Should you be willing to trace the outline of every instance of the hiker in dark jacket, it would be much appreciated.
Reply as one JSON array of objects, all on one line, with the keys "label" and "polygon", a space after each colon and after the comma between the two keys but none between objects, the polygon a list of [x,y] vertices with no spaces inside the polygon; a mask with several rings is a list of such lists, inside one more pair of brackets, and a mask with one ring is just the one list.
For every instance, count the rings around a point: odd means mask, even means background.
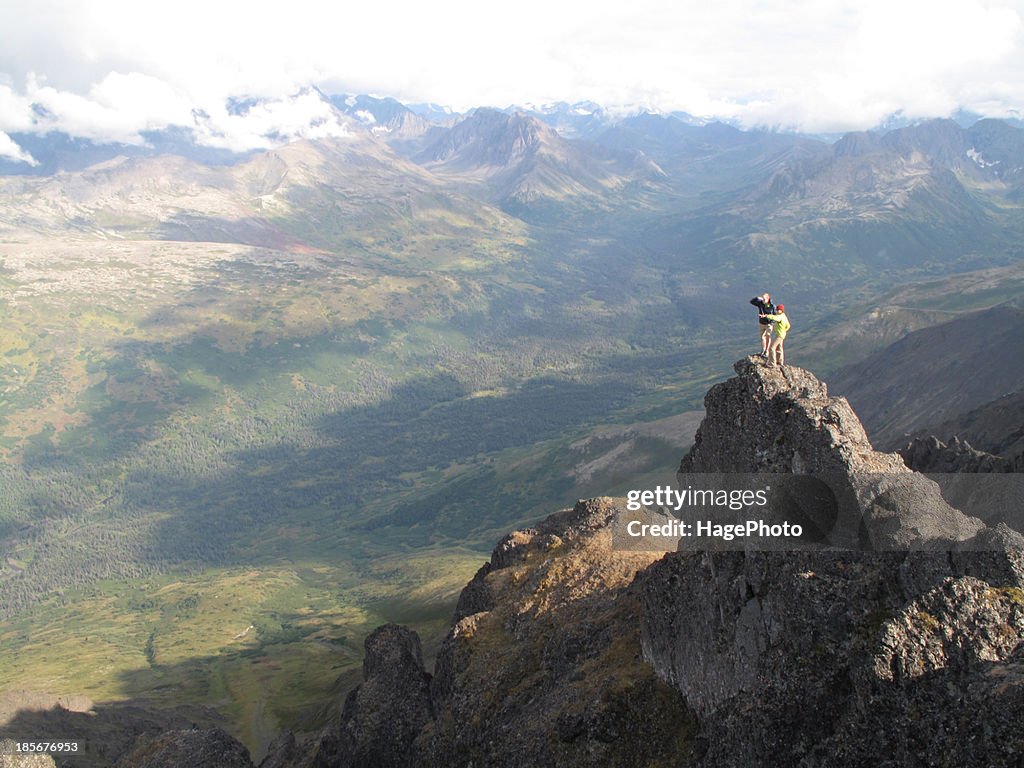
[{"label": "hiker in dark jacket", "polygon": [[754,305],[758,310],[759,314],[758,325],[760,339],[762,348],[761,355],[766,358],[768,357],[772,331],[772,322],[764,316],[774,314],[776,310],[770,299],[770,295],[767,292],[750,300],[750,304]]}]

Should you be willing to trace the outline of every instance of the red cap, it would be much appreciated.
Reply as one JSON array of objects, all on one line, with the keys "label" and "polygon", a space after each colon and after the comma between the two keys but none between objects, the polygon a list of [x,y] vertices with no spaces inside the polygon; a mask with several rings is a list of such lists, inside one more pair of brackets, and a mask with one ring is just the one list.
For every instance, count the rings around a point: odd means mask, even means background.
[{"label": "red cap", "polygon": [[777,305],[777,309],[779,312],[783,312],[785,311],[784,304],[781,304],[781,303]]}]

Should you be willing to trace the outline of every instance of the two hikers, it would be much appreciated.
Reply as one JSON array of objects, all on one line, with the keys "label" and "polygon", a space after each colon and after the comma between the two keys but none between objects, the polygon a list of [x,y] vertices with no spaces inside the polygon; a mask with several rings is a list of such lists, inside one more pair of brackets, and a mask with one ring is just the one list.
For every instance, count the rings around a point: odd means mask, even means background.
[{"label": "two hikers", "polygon": [[785,313],[784,304],[773,305],[767,292],[750,300],[751,304],[758,308],[759,312],[758,326],[762,348],[761,355],[767,359],[769,368],[776,364],[780,367],[784,367],[785,354],[784,349],[785,338],[791,326],[790,322]]}]

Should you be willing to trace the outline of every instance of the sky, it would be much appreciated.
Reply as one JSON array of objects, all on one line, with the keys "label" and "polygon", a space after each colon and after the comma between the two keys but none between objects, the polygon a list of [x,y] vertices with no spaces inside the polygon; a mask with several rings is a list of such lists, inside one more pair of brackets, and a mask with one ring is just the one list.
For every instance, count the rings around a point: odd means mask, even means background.
[{"label": "sky", "polygon": [[[327,93],[369,93],[412,102],[437,102],[461,111],[474,107],[590,100],[611,108],[647,108],[729,120],[741,126],[821,133],[873,128],[894,114],[909,119],[948,116],[961,109],[993,117],[1024,117],[1024,0],[593,0],[587,4],[554,0],[520,0],[498,4],[481,0],[284,2],[205,0],[0,0],[0,157],[33,162],[10,134],[58,131],[102,142],[145,143],[144,132],[178,126],[192,130],[198,143],[242,152],[289,139],[345,134],[345,124],[308,88],[315,85]],[[246,115],[232,114],[226,104],[241,97],[263,100]]]}]

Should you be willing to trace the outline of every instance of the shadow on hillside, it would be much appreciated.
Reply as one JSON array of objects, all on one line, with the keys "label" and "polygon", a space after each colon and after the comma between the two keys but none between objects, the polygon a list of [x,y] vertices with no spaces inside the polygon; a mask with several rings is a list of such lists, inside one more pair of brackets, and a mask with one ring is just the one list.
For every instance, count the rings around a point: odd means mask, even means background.
[{"label": "shadow on hillside", "polygon": [[[176,513],[161,521],[148,536],[149,546],[173,560],[221,564],[252,556],[253,541],[268,541],[256,531],[271,533],[283,524],[308,524],[338,538],[340,531],[394,524],[412,530],[402,540],[428,546],[439,531],[464,541],[483,535],[482,547],[490,546],[494,528],[508,525],[537,503],[529,497],[536,489],[496,489],[495,464],[485,457],[510,449],[524,449],[596,419],[635,393],[629,385],[613,382],[587,385],[550,379],[534,381],[505,396],[469,397],[457,380],[439,374],[395,387],[388,398],[377,404],[336,411],[316,418],[300,439],[281,438],[226,456],[223,470],[187,476],[155,468],[135,473],[124,489],[127,507],[173,509]],[[397,508],[383,508],[382,499],[405,496],[410,502]],[[424,508],[416,499],[431,494],[438,505]],[[461,468],[457,476],[448,477],[449,466]],[[345,556],[355,555],[350,542]],[[359,538],[372,538],[366,531]]]},{"label": "shadow on hillside", "polygon": [[[336,717],[346,694],[362,680],[362,663],[340,644],[331,652],[321,639],[301,639],[290,642],[316,645],[320,676],[331,681],[323,700],[313,701],[296,690],[297,681],[282,680],[273,690],[260,686],[249,688],[238,682],[250,674],[280,675],[275,661],[283,643],[289,642],[276,635],[245,647],[232,640],[219,654],[191,658],[177,663],[146,666],[118,672],[116,678],[124,701],[95,703],[83,696],[57,696],[36,692],[0,692],[0,741],[80,741],[77,756],[56,758],[57,765],[66,768],[108,768],[141,740],[168,730],[218,727],[245,741],[257,765],[270,741],[283,729],[311,736]],[[454,605],[449,603],[426,606],[404,599],[374,603],[375,623],[398,622],[415,628],[422,636],[424,659],[431,664],[444,637],[439,622],[446,630]],[[183,701],[185,691],[172,681],[185,681],[192,701]]]}]

